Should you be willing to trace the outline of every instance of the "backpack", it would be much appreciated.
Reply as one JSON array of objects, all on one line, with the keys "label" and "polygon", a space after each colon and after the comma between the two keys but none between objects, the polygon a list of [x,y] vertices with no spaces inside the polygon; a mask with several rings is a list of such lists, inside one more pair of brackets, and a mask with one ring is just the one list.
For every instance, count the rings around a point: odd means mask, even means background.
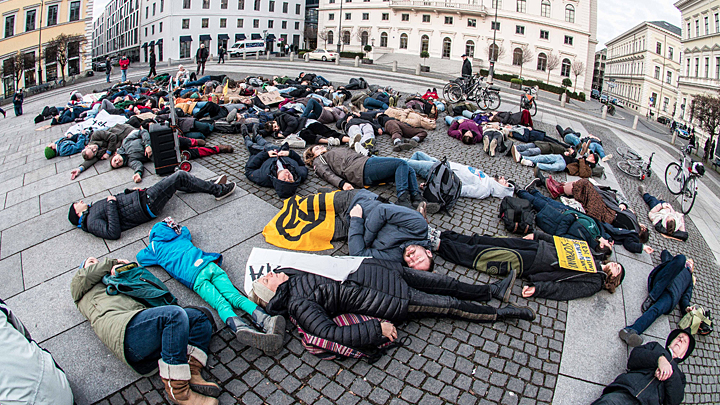
[{"label": "backpack", "polygon": [[155,277],[151,272],[135,263],[131,263],[116,270],[116,275],[114,276],[107,274],[102,278],[102,282],[106,285],[106,293],[109,295],[116,295],[120,293],[127,295],[142,303],[149,308],[177,304],[177,300],[162,281]]},{"label": "backpack", "polygon": [[[366,360],[371,364],[379,360],[386,351],[394,347],[403,346],[409,337],[382,344],[375,349],[359,349],[351,347],[312,335],[306,332],[299,326],[294,318],[290,317],[291,322],[296,326],[301,337],[301,342],[307,351],[319,358],[323,360],[332,360],[337,359],[341,360],[349,358],[362,359]],[[339,326],[346,326],[358,324],[373,319],[384,321],[378,318],[364,315],[348,314],[342,314],[332,319],[335,324]]]},{"label": "backpack", "polygon": [[710,310],[706,310],[702,307],[696,306],[696,309],[690,312],[685,314],[679,323],[677,328],[684,329],[690,328],[692,334],[709,335],[713,330],[713,322]]},{"label": "backpack", "polygon": [[527,234],[534,232],[533,226],[535,219],[535,213],[530,202],[524,199],[513,197],[504,197],[500,205],[499,217],[503,222],[507,231],[512,233]]},{"label": "backpack", "polygon": [[462,115],[463,111],[470,111],[471,113],[476,111],[479,109],[476,104],[468,101],[464,101],[456,103],[452,106],[453,115],[456,116]]},{"label": "backpack", "polygon": [[430,203],[438,203],[445,212],[451,209],[457,201],[460,196],[461,192],[462,183],[459,177],[453,172],[448,163],[445,156],[441,161],[434,164],[431,169],[423,193],[423,197]]}]

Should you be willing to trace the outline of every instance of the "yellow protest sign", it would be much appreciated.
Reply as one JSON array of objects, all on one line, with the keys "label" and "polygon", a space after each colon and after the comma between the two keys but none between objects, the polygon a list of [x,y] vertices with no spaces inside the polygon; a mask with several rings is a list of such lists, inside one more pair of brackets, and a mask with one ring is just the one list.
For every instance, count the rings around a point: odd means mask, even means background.
[{"label": "yellow protest sign", "polygon": [[332,248],[331,242],[335,229],[334,195],[337,191],[329,193],[323,193],[302,197],[296,195],[285,200],[283,208],[264,228],[263,233],[267,243],[287,249],[293,250],[320,251]]},{"label": "yellow protest sign", "polygon": [[560,267],[571,270],[592,273],[596,273],[597,271],[594,258],[587,242],[583,241],[554,236],[555,245]]}]

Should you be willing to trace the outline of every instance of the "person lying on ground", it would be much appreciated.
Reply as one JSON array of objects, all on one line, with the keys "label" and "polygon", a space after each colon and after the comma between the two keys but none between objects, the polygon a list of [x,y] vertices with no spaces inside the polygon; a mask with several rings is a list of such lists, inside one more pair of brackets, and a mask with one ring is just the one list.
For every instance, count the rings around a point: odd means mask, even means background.
[{"label": "person lying on ground", "polygon": [[148,306],[128,295],[122,293],[111,295],[106,292],[107,287],[102,281],[104,277],[113,276],[132,265],[127,260],[89,257],[83,262],[71,281],[70,291],[75,304],[82,315],[87,319],[98,337],[116,357],[128,365],[137,373],[143,375],[151,374],[158,370],[169,399],[175,403],[218,405],[216,398],[222,391],[217,384],[204,380],[200,370],[206,365],[208,349],[213,331],[212,315],[208,309],[200,307],[182,307],[175,305]]},{"label": "person lying on ground", "polygon": [[601,139],[591,134],[588,134],[584,137],[579,133],[569,127],[563,130],[561,126],[557,124],[556,128],[561,138],[567,143],[579,149],[586,148],[593,153],[597,153],[603,161],[605,161],[612,157],[612,154],[606,156]]},{"label": "person lying on ground", "polygon": [[[137,254],[137,262],[142,266],[158,265],[164,269],[175,279],[198,294],[204,301],[217,311],[221,319],[233,332],[241,343],[261,350],[271,356],[277,355],[283,348],[285,328],[285,319],[278,316],[271,317],[261,308],[248,299],[236,289],[224,270],[220,268],[223,258],[221,254],[204,252],[193,244],[189,229],[176,223],[170,216],[153,226],[149,234],[149,246]],[[253,323],[262,333],[246,323],[233,310],[240,309],[251,317]]]},{"label": "person lying on ground", "polygon": [[685,241],[689,238],[685,227],[684,216],[682,213],[675,211],[671,204],[663,200],[660,200],[646,192],[644,186],[640,185],[638,189],[644,201],[650,209],[648,216],[657,231],[662,234]]},{"label": "person lying on ground", "polygon": [[183,171],[178,171],[146,189],[125,190],[125,192],[88,204],[81,200],[71,204],[69,209],[68,218],[71,224],[98,237],[111,240],[120,239],[121,232],[150,221],[160,215],[164,207],[177,190],[189,193],[195,192],[215,195],[216,200],[221,200],[231,195],[235,190],[236,186],[234,182],[228,183],[225,175],[220,176],[215,182],[201,180]]},{"label": "person lying on ground", "polygon": [[53,143],[48,144],[44,150],[44,154],[47,159],[51,159],[57,156],[70,156],[81,152],[85,147],[88,141],[87,130],[82,133],[74,133],[76,134],[69,133]]},{"label": "person lying on ground", "polygon": [[130,167],[133,171],[133,181],[137,183],[141,182],[145,171],[144,163],[149,162],[152,155],[151,141],[149,133],[146,129],[142,128],[128,134],[115,154],[110,158],[111,168],[116,169],[126,166]]},{"label": "person lying on ground", "polygon": [[483,137],[483,130],[477,123],[470,119],[460,117],[451,123],[447,133],[450,136],[461,141],[466,144],[472,145],[482,141]]},{"label": "person lying on ground", "polygon": [[557,300],[569,300],[591,296],[604,288],[613,291],[623,280],[625,273],[623,266],[616,262],[601,263],[593,254],[595,272],[585,272],[573,269],[566,269],[560,266],[556,242],[553,237],[541,232],[533,233],[533,240],[512,238],[497,238],[475,234],[468,236],[451,231],[439,231],[432,228],[428,233],[430,249],[417,245],[410,245],[404,248],[403,258],[408,267],[419,270],[430,271],[434,268],[433,251],[447,261],[493,275],[504,277],[512,270],[517,270],[519,276],[532,282],[533,286],[524,289],[524,295]]},{"label": "person lying on ground", "polygon": [[508,111],[504,112],[500,112],[496,111],[490,114],[489,121],[494,122],[498,122],[504,125],[522,125],[531,128],[533,127],[532,119],[529,110],[522,110],[515,113]]},{"label": "person lying on ground", "polygon": [[80,114],[91,109],[87,107],[78,106],[76,107],[68,107],[59,111],[58,110],[58,115],[54,116],[51,121],[51,125],[60,125],[73,122],[80,117]]},{"label": "person lying on ground", "polygon": [[678,405],[683,402],[686,383],[686,377],[678,365],[691,355],[695,347],[695,338],[686,330],[676,329],[670,333],[666,341],[665,347],[656,342],[651,342],[633,349],[628,359],[626,372],[621,374],[603,390],[602,396],[591,405],[613,405],[617,404],[640,405]]},{"label": "person lying on ground", "polygon": [[620,338],[632,348],[643,344],[642,334],[653,324],[656,319],[665,314],[671,314],[674,309],[679,306],[681,313],[691,312],[694,308],[691,304],[694,284],[694,261],[681,254],[674,256],[664,249],[661,255],[661,264],[654,268],[648,277],[648,296],[643,303],[641,308],[643,313],[633,324],[622,329],[619,333]]},{"label": "person lying on ground", "polygon": [[107,160],[117,151],[118,147],[122,144],[124,139],[137,128],[127,124],[117,124],[105,130],[97,130],[93,132],[87,145],[82,151],[81,154],[84,160],[79,167],[71,170],[71,179],[75,179],[79,174],[91,167],[100,160]]},{"label": "person lying on ground", "polygon": [[[515,161],[524,166],[537,168],[539,170],[551,172],[564,172],[569,164],[578,162],[576,151],[572,148],[566,149],[559,145],[548,148],[541,142],[532,143],[517,145],[513,145],[511,152]],[[589,155],[587,161],[594,164],[596,160],[597,155]],[[552,142],[548,145],[555,145]],[[551,153],[542,153],[543,151]]]},{"label": "person lying on ground", "polygon": [[255,137],[254,142],[245,128],[244,139],[250,155],[245,166],[245,175],[250,181],[263,187],[273,187],[281,199],[288,198],[295,194],[301,183],[307,179],[308,171],[301,156],[294,151],[290,150],[287,144],[279,147],[269,143],[254,130]]},{"label": "person lying on ground", "polygon": [[70,405],[74,404],[73,393],[65,373],[57,364],[50,353],[38,345],[32,338],[27,328],[5,303],[0,298],[0,343],[3,349],[3,359],[0,367],[3,377],[0,383],[0,401],[4,404]]},{"label": "person lying on ground", "polygon": [[[511,304],[497,309],[475,301],[490,301],[493,297],[507,303],[515,276],[514,272],[503,280],[491,285],[478,285],[463,283],[443,275],[405,268],[398,263],[366,258],[356,271],[350,274],[345,282],[339,282],[319,275],[303,272],[287,267],[269,273],[253,283],[250,299],[264,307],[269,314],[289,316],[297,321],[298,326],[308,333],[330,341],[352,347],[369,348],[397,339],[398,335],[394,324],[420,318],[444,316],[476,322],[491,322],[518,319],[533,321],[536,316],[532,309]],[[331,320],[334,315],[348,313],[370,316],[378,318],[347,326],[338,326]]]},{"label": "person lying on ground", "polygon": [[409,150],[418,146],[427,136],[427,131],[421,128],[416,128],[384,114],[379,114],[376,119],[379,124],[383,127],[383,132],[391,136],[393,144],[393,150],[397,152]]},{"label": "person lying on ground", "polygon": [[350,141],[350,137],[344,136],[338,132],[315,120],[299,117],[287,112],[276,112],[272,121],[267,121],[264,125],[264,134],[278,138],[285,138],[290,135],[295,134],[305,141],[308,144],[324,144],[332,146],[338,146],[342,143],[346,143]]},{"label": "person lying on ground", "polygon": [[494,157],[496,153],[503,153],[507,152],[508,148],[505,142],[509,132],[506,128],[495,123],[488,123],[483,125],[483,151],[493,157]]},{"label": "person lying on ground", "polygon": [[410,208],[417,207],[424,199],[419,191],[415,172],[403,159],[387,157],[367,157],[345,148],[336,148],[328,150],[325,146],[317,145],[304,150],[303,157],[306,165],[314,167],[317,175],[339,189],[348,190],[394,181],[396,189],[397,204]]}]

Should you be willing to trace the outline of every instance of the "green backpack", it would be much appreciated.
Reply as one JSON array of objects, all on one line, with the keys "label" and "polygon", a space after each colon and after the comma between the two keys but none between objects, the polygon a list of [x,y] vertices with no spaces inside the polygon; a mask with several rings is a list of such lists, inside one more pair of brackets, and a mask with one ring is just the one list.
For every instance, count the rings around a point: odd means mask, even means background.
[{"label": "green backpack", "polygon": [[116,295],[120,293],[127,295],[142,303],[148,307],[156,307],[168,305],[177,305],[177,299],[169,291],[165,284],[146,269],[140,266],[136,263],[130,263],[117,269],[114,277],[108,274],[103,277],[102,281],[106,286],[106,293],[109,295]]}]

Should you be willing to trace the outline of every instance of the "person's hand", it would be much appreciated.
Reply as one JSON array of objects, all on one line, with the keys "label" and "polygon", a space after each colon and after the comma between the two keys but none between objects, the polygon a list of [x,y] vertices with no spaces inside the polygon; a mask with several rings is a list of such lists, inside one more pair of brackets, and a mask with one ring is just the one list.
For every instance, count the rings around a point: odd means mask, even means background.
[{"label": "person's hand", "polygon": [[106,153],[103,153],[100,158],[101,160],[105,160],[109,159],[110,155]]},{"label": "person's hand", "polygon": [[152,155],[152,151],[151,146],[147,146],[145,149],[145,154],[149,159]]},{"label": "person's hand", "polygon": [[389,339],[392,343],[397,337],[397,331],[395,327],[392,323],[388,322],[381,322],[382,335]]},{"label": "person's hand", "polygon": [[523,239],[528,240],[534,240],[534,234],[532,233],[529,234],[523,237]]},{"label": "person's hand", "polygon": [[382,135],[383,133],[383,129],[378,129],[378,134]]},{"label": "person's hand", "polygon": [[654,251],[654,249],[649,246],[645,245],[642,250],[649,254],[652,254]]},{"label": "person's hand", "polygon": [[141,178],[140,174],[137,173],[133,175],[133,181],[136,183],[140,183],[142,180],[142,176]]},{"label": "person's hand", "polygon": [[694,311],[696,308],[696,306],[692,305],[694,306],[690,306],[685,309],[686,312],[688,313]]},{"label": "person's hand", "polygon": [[266,108],[265,111],[266,112],[270,112],[270,109]]},{"label": "person's hand", "polygon": [[351,190],[355,189],[354,188],[352,184],[346,182],[343,186],[342,189],[346,191]]},{"label": "person's hand", "polygon": [[284,151],[277,152],[277,156],[280,157],[285,156],[289,156],[289,152],[288,150],[284,150]]},{"label": "person's hand", "polygon": [[80,173],[81,172],[79,168],[77,168],[72,170],[71,171],[71,180],[74,180]]},{"label": "person's hand", "polygon": [[108,196],[107,199],[108,203],[110,201],[117,201],[117,198],[115,196],[111,195],[112,196]]},{"label": "person's hand", "polygon": [[269,150],[268,152],[268,156],[272,158],[272,157],[276,157],[278,156],[278,152],[275,150]]},{"label": "person's hand", "polygon": [[526,298],[533,296],[536,290],[537,289],[533,286],[524,286],[522,290],[522,296]]},{"label": "person's hand", "polygon": [[357,204],[351,209],[350,213],[350,217],[362,217],[363,211],[362,207],[358,204]]},{"label": "person's hand", "polygon": [[673,373],[673,370],[671,365],[668,361],[664,356],[660,356],[658,360],[658,367],[655,373],[655,377],[660,381],[664,381],[671,377]]},{"label": "person's hand", "polygon": [[619,208],[623,211],[627,209],[627,205],[623,204],[621,204],[620,203]]}]

